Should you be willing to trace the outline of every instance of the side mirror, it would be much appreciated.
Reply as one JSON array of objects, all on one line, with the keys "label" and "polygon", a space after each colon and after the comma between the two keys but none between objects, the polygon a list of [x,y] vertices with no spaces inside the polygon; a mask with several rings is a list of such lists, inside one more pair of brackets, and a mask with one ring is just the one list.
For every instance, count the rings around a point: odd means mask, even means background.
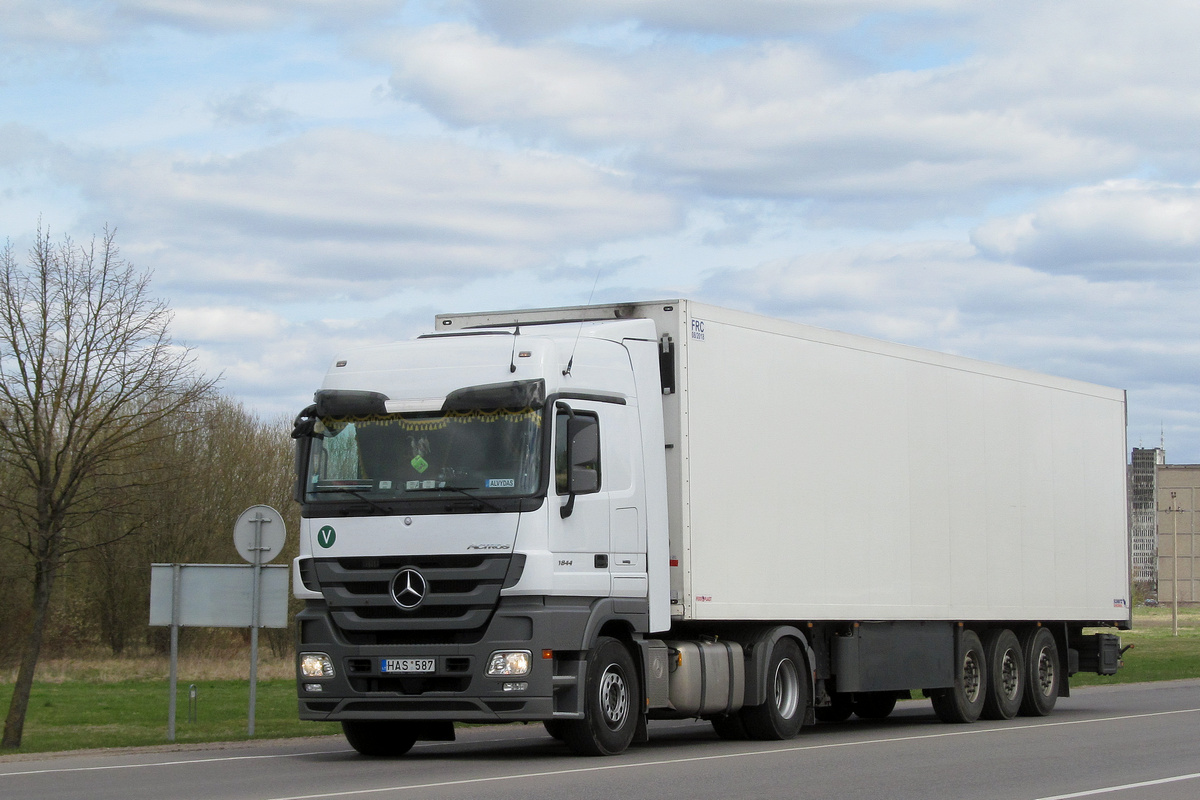
[{"label": "side mirror", "polygon": [[304,502],[306,472],[317,420],[315,404],[309,406],[299,413],[293,423],[292,437],[295,441],[295,449],[293,497],[294,501],[298,503]]},{"label": "side mirror", "polygon": [[300,412],[295,419],[293,423],[292,438],[297,440],[313,436],[317,420],[316,405],[312,404]]},{"label": "side mirror", "polygon": [[560,509],[561,518],[569,517],[573,511],[576,495],[599,491],[599,469],[600,441],[598,421],[593,416],[576,415],[570,407],[565,404],[559,404],[558,408],[568,414],[565,434],[566,490],[569,495],[567,502]]}]

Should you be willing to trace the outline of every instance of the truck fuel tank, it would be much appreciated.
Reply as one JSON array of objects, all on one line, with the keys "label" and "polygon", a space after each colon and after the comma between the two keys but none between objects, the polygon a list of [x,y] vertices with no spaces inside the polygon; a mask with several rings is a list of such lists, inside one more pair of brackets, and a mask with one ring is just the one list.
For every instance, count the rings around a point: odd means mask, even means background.
[{"label": "truck fuel tank", "polygon": [[698,717],[735,712],[742,707],[745,693],[745,660],[742,646],[738,642],[716,641],[666,641],[669,651],[669,709],[679,717]]}]

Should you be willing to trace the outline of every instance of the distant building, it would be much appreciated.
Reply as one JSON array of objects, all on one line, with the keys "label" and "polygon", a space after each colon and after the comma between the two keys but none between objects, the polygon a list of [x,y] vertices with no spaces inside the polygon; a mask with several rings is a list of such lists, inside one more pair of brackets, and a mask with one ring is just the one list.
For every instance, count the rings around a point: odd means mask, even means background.
[{"label": "distant building", "polygon": [[1153,594],[1159,577],[1158,548],[1158,503],[1157,477],[1158,471],[1165,463],[1165,451],[1159,448],[1133,448],[1130,469],[1130,527],[1132,570],[1132,580],[1149,594]]},{"label": "distant building", "polygon": [[[1161,604],[1169,602],[1173,599],[1174,586],[1173,581],[1177,571],[1179,590],[1178,599],[1180,603],[1200,603],[1200,576],[1196,569],[1196,557],[1200,544],[1200,530],[1198,524],[1197,503],[1200,499],[1200,464],[1186,465],[1174,465],[1160,464],[1156,470],[1158,552],[1158,599]],[[1174,548],[1177,539],[1178,551]]]}]

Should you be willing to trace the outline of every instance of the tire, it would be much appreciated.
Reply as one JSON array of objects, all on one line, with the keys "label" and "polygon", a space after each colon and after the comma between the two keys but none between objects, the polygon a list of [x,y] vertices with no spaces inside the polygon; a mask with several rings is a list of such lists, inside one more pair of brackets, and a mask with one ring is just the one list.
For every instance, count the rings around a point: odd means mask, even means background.
[{"label": "tire", "polygon": [[733,741],[741,741],[750,738],[740,716],[734,714],[725,716],[713,717],[710,721],[715,731],[720,738]]},{"label": "tire", "polygon": [[561,720],[544,720],[543,725],[547,733],[556,740],[563,741],[564,737],[563,726],[565,721]]},{"label": "tire", "polygon": [[398,757],[408,752],[416,742],[418,734],[418,726],[403,720],[343,720],[341,724],[345,736],[350,745],[361,755],[373,757]]},{"label": "tire", "polygon": [[886,719],[893,711],[897,702],[897,693],[890,692],[871,692],[859,693],[855,695],[851,705],[853,713],[861,719],[872,720],[879,720]]},{"label": "tire", "polygon": [[988,675],[988,681],[984,707],[981,716],[990,720],[1010,719],[1017,715],[1020,708],[1028,679],[1020,644],[1014,633],[1007,629],[992,629],[987,632],[983,640],[984,654]]},{"label": "tire", "polygon": [[934,710],[940,719],[948,723],[970,723],[976,721],[982,712],[985,701],[987,682],[987,668],[981,642],[973,631],[965,631],[961,634],[959,655],[954,686],[934,691],[930,695]]},{"label": "tire", "polygon": [[773,647],[767,668],[767,700],[761,705],[744,708],[741,713],[741,719],[750,738],[758,740],[783,740],[793,738],[799,733],[811,699],[809,688],[809,672],[799,647],[793,639],[781,638]]},{"label": "tire", "polygon": [[854,711],[853,702],[849,694],[835,692],[830,694],[830,705],[822,707],[814,707],[814,715],[817,721],[829,723],[838,723],[846,721]]},{"label": "tire", "polygon": [[1047,716],[1053,711],[1059,695],[1062,669],[1056,642],[1049,630],[1043,627],[1028,630],[1021,639],[1021,648],[1027,683],[1018,712],[1023,716]]},{"label": "tire", "polygon": [[576,754],[594,756],[619,754],[629,747],[636,731],[642,703],[638,677],[634,661],[628,649],[618,640],[608,637],[600,637],[590,652],[586,667],[584,720],[562,720],[563,740]]}]

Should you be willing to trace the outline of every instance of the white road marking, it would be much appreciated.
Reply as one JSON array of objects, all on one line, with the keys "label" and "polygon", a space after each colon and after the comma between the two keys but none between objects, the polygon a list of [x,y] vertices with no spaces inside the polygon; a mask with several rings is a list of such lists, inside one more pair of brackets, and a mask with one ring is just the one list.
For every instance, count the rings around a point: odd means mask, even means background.
[{"label": "white road marking", "polygon": [[[823,744],[813,744],[720,754],[544,771],[420,784],[410,784],[359,790],[342,790],[316,794],[273,798],[269,800],[317,800],[324,798],[416,790],[565,775],[730,759],[926,740],[950,737],[984,735],[1059,726],[1082,725],[1133,720],[1188,713],[1200,713],[1200,707],[1177,710],[1075,720],[1046,722],[990,728],[972,728],[944,732]],[[0,778],[81,772],[180,766],[228,762],[301,757],[354,752],[348,749],[339,749],[296,753],[232,756],[124,764],[55,768],[0,773]],[[1197,774],[1064,795],[1038,800],[1061,800],[1197,778]],[[471,742],[475,744],[512,740],[503,738]],[[444,743],[430,743],[422,746],[431,746]]]},{"label": "white road marking", "polygon": [[575,768],[416,784],[408,784],[368,789],[336,791],[305,795],[270,798],[270,800],[318,800],[322,798],[345,797],[406,791],[422,790],[576,774],[596,773],[609,771],[673,765],[821,750],[907,742],[959,736],[986,735],[1048,727],[1094,724],[1151,718],[1179,714],[1200,712],[1200,708],[1185,709],[1079,720],[1048,722],[994,728],[961,730],[948,732],[825,744],[802,745],[741,752]]},{"label": "white road marking", "polygon": [[1075,798],[1091,797],[1097,795],[1172,783],[1188,780],[1200,779],[1200,773],[1191,774],[1102,788],[1066,794],[1056,795],[1052,797],[1039,798],[1039,800],[1068,800]]},{"label": "white road marking", "polygon": [[96,771],[149,768],[248,760],[287,758],[348,752],[354,752],[348,749],[336,750],[316,751],[296,753],[232,756],[140,763],[44,769],[0,773],[0,778],[5,777]]}]

